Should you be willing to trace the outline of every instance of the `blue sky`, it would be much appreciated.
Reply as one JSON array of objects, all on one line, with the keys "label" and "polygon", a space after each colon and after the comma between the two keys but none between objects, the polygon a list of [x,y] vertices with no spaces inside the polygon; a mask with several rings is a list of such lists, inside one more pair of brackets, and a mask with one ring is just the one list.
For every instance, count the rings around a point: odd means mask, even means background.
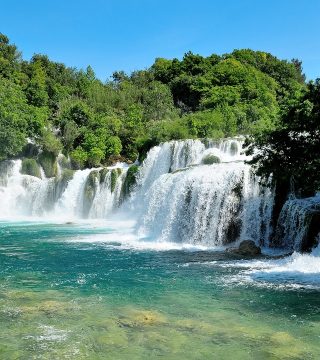
[{"label": "blue sky", "polygon": [[0,0],[0,31],[8,35],[11,41],[17,45],[22,52],[25,59],[29,59],[34,53],[47,54],[52,60],[62,62],[68,65],[83,68],[90,64],[100,79],[105,80],[116,70],[124,70],[128,72],[149,67],[156,57],[181,58],[185,52],[190,51],[206,56],[212,53],[223,54],[238,48],[249,48],[266,51],[284,59],[300,58],[303,62],[303,67],[308,79],[320,78],[320,0]]}]

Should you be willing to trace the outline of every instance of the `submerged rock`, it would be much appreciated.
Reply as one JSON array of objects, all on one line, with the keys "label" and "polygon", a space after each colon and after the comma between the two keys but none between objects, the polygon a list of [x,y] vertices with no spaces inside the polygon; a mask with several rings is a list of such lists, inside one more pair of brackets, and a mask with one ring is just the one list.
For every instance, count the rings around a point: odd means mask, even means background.
[{"label": "submerged rock", "polygon": [[144,310],[133,310],[128,312],[125,316],[121,316],[117,321],[118,326],[123,327],[127,327],[132,328],[137,327],[141,327],[157,325],[166,324],[167,320],[164,315],[156,311]]},{"label": "submerged rock", "polygon": [[235,156],[238,152],[238,142],[234,141],[232,143],[231,141],[230,148],[230,154],[231,156]]},{"label": "submerged rock", "polygon": [[252,240],[245,240],[241,242],[238,248],[229,248],[227,251],[230,253],[238,255],[249,256],[256,256],[261,255],[261,248],[255,244],[256,243]]}]

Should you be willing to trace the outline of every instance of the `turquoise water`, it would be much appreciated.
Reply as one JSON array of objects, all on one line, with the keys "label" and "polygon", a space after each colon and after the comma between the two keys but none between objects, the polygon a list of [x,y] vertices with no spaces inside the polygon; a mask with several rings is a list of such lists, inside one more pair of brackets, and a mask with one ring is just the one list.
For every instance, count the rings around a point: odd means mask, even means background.
[{"label": "turquoise water", "polygon": [[119,239],[116,231],[103,225],[14,222],[1,222],[0,230],[0,359],[242,359],[320,359],[320,290],[314,274],[300,274],[281,271],[270,274],[264,267],[274,268],[272,260],[262,260],[263,266],[254,261],[242,262],[221,252],[174,249],[161,251],[146,247],[131,246]]}]

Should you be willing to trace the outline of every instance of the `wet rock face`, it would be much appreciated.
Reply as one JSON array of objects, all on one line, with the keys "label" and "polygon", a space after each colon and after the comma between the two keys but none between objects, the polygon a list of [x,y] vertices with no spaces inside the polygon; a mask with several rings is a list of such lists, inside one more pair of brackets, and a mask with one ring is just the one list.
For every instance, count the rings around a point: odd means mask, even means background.
[{"label": "wet rock face", "polygon": [[98,170],[94,170],[92,171],[91,171],[86,181],[84,189],[83,208],[83,216],[87,217],[94,198],[97,190],[97,186],[100,180],[100,174]]},{"label": "wet rock face", "polygon": [[257,256],[261,254],[261,250],[259,246],[257,246],[253,240],[245,240],[241,242],[238,248],[232,248],[228,249],[228,253],[229,252],[236,255],[246,256],[251,257],[253,256]]},{"label": "wet rock face", "polygon": [[242,225],[241,221],[242,220],[235,216],[239,214],[239,211],[237,211],[234,216],[231,220],[227,228],[226,227],[225,244],[228,244],[234,242],[239,238],[241,231],[241,225]]},{"label": "wet rock face", "polygon": [[28,175],[36,177],[41,178],[41,174],[39,165],[35,159],[24,158],[22,162],[21,171],[22,174]]},{"label": "wet rock face", "polygon": [[275,234],[271,246],[280,247],[296,251],[309,252],[319,243],[320,223],[320,197],[318,196],[313,197],[300,199],[289,199],[282,208],[278,221]]},{"label": "wet rock face", "polygon": [[301,251],[306,252],[310,251],[319,243],[320,229],[320,210],[314,210],[309,212],[309,223],[305,236],[302,241],[301,246]]}]

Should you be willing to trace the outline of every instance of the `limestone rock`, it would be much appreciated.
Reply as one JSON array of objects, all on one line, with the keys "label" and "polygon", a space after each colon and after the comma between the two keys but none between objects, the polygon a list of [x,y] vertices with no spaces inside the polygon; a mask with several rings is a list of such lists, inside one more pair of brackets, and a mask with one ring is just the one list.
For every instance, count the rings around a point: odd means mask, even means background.
[{"label": "limestone rock", "polygon": [[231,248],[227,251],[233,254],[245,256],[257,256],[261,254],[261,248],[255,244],[256,243],[252,240],[243,240],[240,244],[238,248]]}]

